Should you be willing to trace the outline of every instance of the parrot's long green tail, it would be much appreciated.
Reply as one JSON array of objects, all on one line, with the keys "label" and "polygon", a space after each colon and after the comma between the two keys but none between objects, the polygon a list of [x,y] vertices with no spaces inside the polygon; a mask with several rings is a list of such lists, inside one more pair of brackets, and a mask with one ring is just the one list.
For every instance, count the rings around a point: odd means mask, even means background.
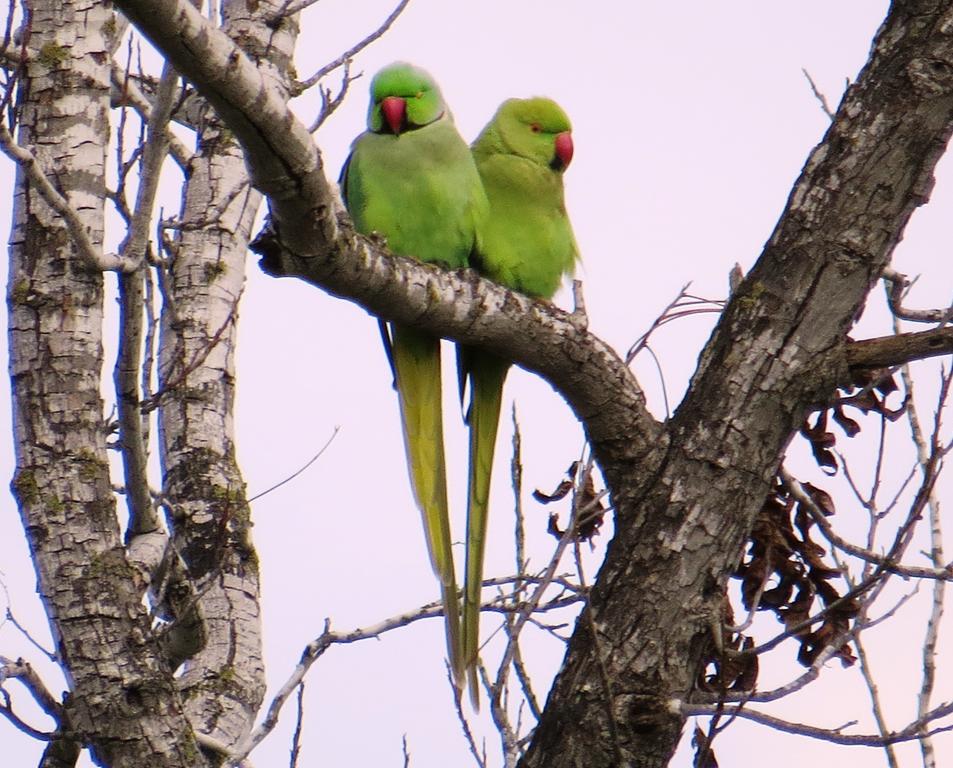
[{"label": "parrot's long green tail", "polygon": [[467,672],[471,701],[474,707],[479,709],[479,684],[477,669],[482,578],[488,515],[488,506],[493,460],[504,383],[510,363],[480,350],[468,349],[466,353],[468,371],[470,379],[471,397],[468,418],[470,432],[468,505],[463,627],[463,651]]},{"label": "parrot's long green tail", "polygon": [[434,571],[440,582],[445,616],[448,655],[455,684],[460,690],[464,676],[464,658],[460,627],[459,597],[453,561],[443,437],[440,342],[437,338],[408,327],[392,326],[392,360],[400,403],[407,460],[413,492],[422,516],[429,554]]}]

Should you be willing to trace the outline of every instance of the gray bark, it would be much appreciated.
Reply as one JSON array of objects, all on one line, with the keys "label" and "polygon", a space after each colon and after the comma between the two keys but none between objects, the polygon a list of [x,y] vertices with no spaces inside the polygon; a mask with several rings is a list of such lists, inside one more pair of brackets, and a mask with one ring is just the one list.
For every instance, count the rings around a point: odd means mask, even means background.
[{"label": "gray bark", "polygon": [[[120,25],[106,3],[31,3],[32,19],[23,32],[27,63],[17,96],[21,106],[19,144],[39,160],[43,173],[66,203],[53,211],[34,187],[24,165],[17,179],[8,292],[17,466],[13,485],[36,567],[41,591],[70,693],[41,766],[71,765],[86,745],[104,766],[157,765],[197,766],[221,762],[225,750],[248,734],[264,695],[257,559],[252,544],[244,486],[235,456],[233,421],[235,335],[249,233],[261,196],[249,186],[242,153],[211,109],[203,111],[198,152],[192,156],[183,198],[180,232],[165,280],[158,395],[164,503],[172,544],[154,510],[147,473],[148,413],[142,414],[143,289],[155,184],[166,149],[170,78],[154,94],[166,109],[149,109],[150,127],[136,205],[120,258],[102,253],[106,155],[117,77],[111,59]],[[104,268],[119,268],[121,344],[114,373],[129,525],[123,545],[106,455],[108,434],[101,392]],[[287,99],[287,70],[298,29],[294,19],[268,24],[278,4],[223,2],[223,29],[251,55],[264,57],[259,67]],[[148,587],[170,623],[155,631],[141,598]],[[188,660],[182,676],[172,676],[178,666]]]},{"label": "gray bark", "polygon": [[[12,484],[37,571],[38,587],[49,617],[56,648],[70,687],[63,723],[75,740],[91,746],[98,760],[113,767],[141,765],[144,753],[155,766],[204,765],[166,663],[160,655],[142,599],[141,583],[126,559],[116,515],[106,454],[106,435],[101,398],[103,276],[75,251],[67,228],[19,172],[16,186],[8,293],[16,471]],[[77,212],[94,246],[101,249],[108,131],[112,13],[104,4],[87,0],[64,2],[32,2],[31,44],[41,53],[28,64],[19,88],[21,111],[19,143],[33,150],[45,170]],[[66,738],[43,758],[47,765],[67,763],[75,748]]]},{"label": "gray bark", "polygon": [[[198,599],[190,592],[174,598],[182,631],[174,642],[189,659],[180,683],[191,723],[224,745],[234,745],[249,732],[264,695],[265,685],[261,643],[260,586],[257,557],[250,536],[250,518],[242,476],[236,460],[234,426],[235,348],[238,326],[238,306],[245,279],[245,260],[251,227],[262,198],[249,185],[242,151],[215,113],[206,106],[198,132],[198,150],[191,161],[180,220],[182,230],[176,241],[165,291],[171,300],[163,313],[159,368],[162,396],[159,413],[160,445],[166,496],[175,543]],[[297,23],[289,19],[275,29],[263,23],[281,3],[247,3],[243,1],[223,3],[224,31],[250,54],[266,55],[260,68],[287,100],[287,68],[297,35]],[[187,612],[196,610],[201,620]]]}]

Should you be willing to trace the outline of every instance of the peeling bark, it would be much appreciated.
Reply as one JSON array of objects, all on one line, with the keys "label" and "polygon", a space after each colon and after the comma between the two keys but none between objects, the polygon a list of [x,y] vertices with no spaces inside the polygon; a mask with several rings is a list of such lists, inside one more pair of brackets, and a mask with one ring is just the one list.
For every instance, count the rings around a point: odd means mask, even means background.
[{"label": "peeling bark", "polygon": [[[226,747],[238,743],[250,730],[265,692],[262,651],[258,560],[250,536],[250,512],[234,446],[235,351],[239,300],[244,286],[247,245],[262,195],[250,187],[243,155],[232,134],[208,106],[200,119],[197,152],[191,160],[180,219],[181,228],[165,289],[171,300],[163,312],[159,368],[160,386],[164,391],[159,412],[161,458],[175,547],[185,565],[198,602],[189,594],[177,597],[178,611],[197,611],[199,617],[179,614],[181,634],[175,640],[189,657],[180,684],[191,723]],[[242,0],[223,4],[224,31],[252,55],[262,55],[261,70],[287,100],[287,68],[297,33],[296,22],[288,20],[275,29],[262,21],[275,13],[278,3],[247,3]]]},{"label": "peeling bark", "polygon": [[[98,759],[109,766],[141,766],[144,753],[155,766],[203,765],[169,670],[160,657],[141,598],[141,584],[124,556],[106,457],[106,436],[100,396],[103,277],[77,253],[61,220],[18,173],[15,196],[8,300],[16,469],[12,484],[37,572],[38,584],[70,690],[64,711],[72,736],[91,745]],[[109,101],[109,35],[113,14],[104,4],[87,0],[32,2],[32,40],[41,54],[27,65],[19,90],[21,109],[20,144],[31,148],[81,218],[95,246],[101,249]],[[54,741],[43,762],[49,766],[66,763],[77,748],[67,739]]]}]

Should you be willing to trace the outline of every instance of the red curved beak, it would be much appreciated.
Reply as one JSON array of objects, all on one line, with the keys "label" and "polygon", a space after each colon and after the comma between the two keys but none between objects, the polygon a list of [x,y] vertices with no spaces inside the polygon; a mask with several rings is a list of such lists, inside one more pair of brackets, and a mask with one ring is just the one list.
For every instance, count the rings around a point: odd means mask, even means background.
[{"label": "red curved beak", "polygon": [[381,111],[384,118],[392,133],[396,135],[400,133],[406,116],[406,104],[403,98],[392,96],[388,96],[381,101]]},{"label": "red curved beak", "polygon": [[555,138],[555,152],[559,163],[562,168],[566,168],[570,163],[572,159],[574,150],[571,133],[567,131],[557,135]]}]

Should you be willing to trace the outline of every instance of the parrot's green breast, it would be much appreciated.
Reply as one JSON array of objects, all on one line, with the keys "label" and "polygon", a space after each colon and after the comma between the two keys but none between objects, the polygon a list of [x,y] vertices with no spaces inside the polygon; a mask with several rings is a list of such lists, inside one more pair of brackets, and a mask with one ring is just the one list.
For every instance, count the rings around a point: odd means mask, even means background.
[{"label": "parrot's green breast", "polygon": [[366,132],[356,140],[342,181],[349,211],[358,230],[365,234],[376,232],[384,236],[391,251],[427,262],[436,262],[453,269],[466,266],[476,243],[478,227],[486,215],[488,207],[476,167],[468,148],[448,119],[442,119],[427,126],[398,135]]},{"label": "parrot's green breast", "polygon": [[528,295],[540,298],[551,298],[558,288],[563,274],[571,273],[577,256],[577,245],[564,206],[561,178],[547,168],[512,155],[496,154],[478,158],[479,168],[491,206],[491,213],[481,231],[480,271],[495,281]]}]

